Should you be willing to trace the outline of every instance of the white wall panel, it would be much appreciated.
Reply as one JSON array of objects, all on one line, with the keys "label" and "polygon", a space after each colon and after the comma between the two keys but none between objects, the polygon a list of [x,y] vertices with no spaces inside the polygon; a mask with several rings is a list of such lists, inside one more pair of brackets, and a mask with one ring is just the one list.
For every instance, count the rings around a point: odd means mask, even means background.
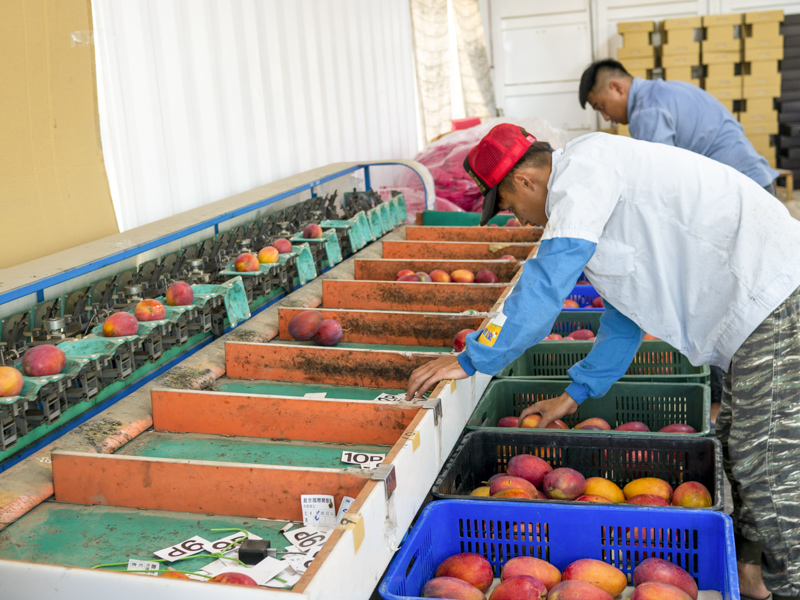
[{"label": "white wall panel", "polygon": [[573,137],[586,133],[594,129],[594,116],[580,108],[576,91],[584,68],[592,59],[591,23],[588,0],[565,0],[555,3],[545,0],[490,0],[488,11],[492,22],[492,52],[497,103],[508,117],[542,117],[556,127],[564,129]]},{"label": "white wall panel", "polygon": [[408,0],[128,0],[93,0],[99,106],[104,154],[114,204],[122,231],[315,167],[337,161],[409,158],[418,151],[419,145]]}]

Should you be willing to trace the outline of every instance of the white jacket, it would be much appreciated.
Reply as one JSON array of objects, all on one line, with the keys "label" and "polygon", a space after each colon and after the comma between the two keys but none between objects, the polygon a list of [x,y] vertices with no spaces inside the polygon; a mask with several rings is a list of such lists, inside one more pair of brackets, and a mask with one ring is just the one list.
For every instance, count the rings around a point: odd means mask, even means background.
[{"label": "white jacket", "polygon": [[800,284],[800,225],[780,202],[751,179],[728,166],[684,149],[595,132],[577,139],[553,153],[553,167],[548,185],[547,212],[549,219],[542,239],[565,237],[584,239],[598,244],[594,255],[585,268],[588,279],[605,299],[644,330],[676,346],[694,365],[711,364],[727,369],[734,353],[769,313],[779,306]]}]

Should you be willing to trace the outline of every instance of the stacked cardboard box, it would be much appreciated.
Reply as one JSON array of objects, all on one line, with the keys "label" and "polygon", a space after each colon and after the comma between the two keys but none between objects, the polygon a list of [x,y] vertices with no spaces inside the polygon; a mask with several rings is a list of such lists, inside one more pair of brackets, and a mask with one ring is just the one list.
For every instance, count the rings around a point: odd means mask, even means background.
[{"label": "stacked cardboard box", "polygon": [[774,137],[777,141],[778,159],[778,167],[793,171],[795,185],[800,185],[800,15],[786,15],[781,29],[784,45],[784,58],[782,62],[781,85],[780,97],[777,101],[779,108],[779,135]]},{"label": "stacked cardboard box", "polygon": [[702,85],[703,73],[700,60],[701,52],[700,44],[702,20],[700,16],[694,17],[668,19],[661,22],[660,26],[661,50],[660,60],[664,79],[669,80],[685,81],[700,86]]},{"label": "stacked cardboard box", "polygon": [[705,74],[704,88],[714,96],[732,112],[738,110],[742,97],[743,79],[741,74],[743,13],[731,14],[709,15],[703,16],[704,38],[701,44],[702,58]]},{"label": "stacked cardboard box", "polygon": [[656,51],[653,45],[653,33],[655,29],[655,22],[651,21],[619,23],[617,29],[622,38],[622,46],[618,51],[618,59],[632,76],[647,79],[651,77],[653,71],[656,67]]},{"label": "stacked cardboard box", "polygon": [[780,25],[783,18],[783,10],[774,10],[745,13],[744,23],[743,101],[740,108],[739,119],[748,138],[759,153],[766,158],[771,167],[776,167],[777,163],[773,137],[778,133],[778,116],[774,99],[780,96],[781,84],[781,77],[779,61],[783,58],[783,38],[780,32]]}]

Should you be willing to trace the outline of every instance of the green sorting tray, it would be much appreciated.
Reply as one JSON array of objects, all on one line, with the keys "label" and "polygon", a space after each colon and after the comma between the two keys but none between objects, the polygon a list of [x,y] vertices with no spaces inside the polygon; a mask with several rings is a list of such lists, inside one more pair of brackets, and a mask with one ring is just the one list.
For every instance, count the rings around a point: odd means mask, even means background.
[{"label": "green sorting tray", "polygon": [[[422,225],[427,226],[479,226],[481,214],[468,212],[435,211],[425,210],[422,213]],[[488,223],[496,224],[502,227],[510,219],[514,217],[511,213],[499,214],[491,218]]]},{"label": "green sorting tray", "polygon": [[[691,365],[686,357],[668,343],[661,341],[644,341],[640,347],[622,380],[633,382],[677,382],[709,384],[710,370],[708,365],[698,367]],[[593,341],[543,341],[527,350],[496,376],[500,378],[515,377],[568,379],[568,370],[575,364],[587,356],[593,347]]]},{"label": "green sorting tray", "polygon": [[[650,432],[611,431],[607,433],[640,436],[662,436],[677,435],[698,437],[710,434],[710,391],[707,385],[687,383],[621,383],[614,384],[606,395],[600,398],[589,398],[582,403],[574,414],[565,416],[562,420],[571,427],[588,418],[599,417],[608,422],[612,428],[630,421],[641,421],[648,425]],[[508,416],[519,416],[524,409],[539,401],[557,397],[563,393],[568,382],[549,379],[510,378],[491,381],[466,425],[468,430],[527,431],[523,430],[496,427],[500,418]],[[681,434],[657,433],[661,428],[674,423],[689,424],[697,430],[698,434]],[[548,430],[558,434],[576,433],[575,430]],[[577,433],[589,433],[577,429]]]}]

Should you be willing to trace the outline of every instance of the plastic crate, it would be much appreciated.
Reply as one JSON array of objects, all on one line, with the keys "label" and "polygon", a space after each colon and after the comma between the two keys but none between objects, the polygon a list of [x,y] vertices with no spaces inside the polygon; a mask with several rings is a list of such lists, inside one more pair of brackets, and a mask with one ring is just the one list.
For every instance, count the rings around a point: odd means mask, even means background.
[{"label": "plastic crate", "polygon": [[633,569],[645,559],[654,556],[670,561],[688,571],[695,579],[700,589],[719,591],[725,600],[739,599],[739,593],[732,523],[730,517],[722,513],[694,510],[674,511],[660,508],[638,509],[630,507],[592,504],[582,511],[557,505],[504,502],[489,503],[452,500],[434,502],[425,507],[391,564],[379,588],[380,596],[387,600],[418,598],[424,583],[433,577],[436,567],[447,557],[463,552],[478,552],[489,560],[497,578],[506,561],[517,556],[533,556],[550,562],[562,571],[573,561],[583,558],[592,558],[609,563],[623,571],[631,584]]},{"label": "plastic crate", "polygon": [[[520,454],[532,454],[546,460],[553,468],[568,467],[575,469],[585,477],[603,477],[612,481],[621,488],[632,480],[644,477],[655,477],[665,480],[674,488],[687,481],[695,481],[704,485],[711,493],[714,504],[708,510],[722,511],[723,505],[723,477],[721,444],[716,438],[704,437],[663,436],[659,437],[601,433],[596,431],[570,435],[553,434],[551,430],[511,431],[477,430],[466,434],[446,463],[436,480],[432,492],[435,497],[490,502],[502,501],[489,497],[470,497],[470,492],[484,483],[492,475],[505,472],[509,459]],[[567,504],[575,507],[584,507],[589,503],[560,500],[521,500],[514,500],[521,503],[541,502]],[[669,507],[674,511],[688,510],[681,507]]]},{"label": "plastic crate", "polygon": [[598,310],[564,309],[559,314],[551,330],[551,333],[556,333],[565,337],[571,333],[580,329],[587,329],[592,331],[596,335],[599,329],[601,317],[604,311]]},{"label": "plastic crate", "polygon": [[580,308],[567,308],[561,309],[568,311],[584,310],[585,311],[603,312],[605,308],[595,308],[591,306],[592,301],[600,296],[593,286],[588,284],[578,284],[580,285],[575,285],[572,291],[566,298],[575,301],[580,305]]},{"label": "plastic crate", "polygon": [[[660,436],[677,435],[668,433],[658,433],[659,429],[674,423],[689,424],[697,430],[697,434],[677,434],[683,436],[698,437],[710,434],[710,389],[706,385],[681,383],[621,383],[613,384],[606,396],[586,399],[572,415],[567,415],[561,419],[571,427],[586,419],[594,417],[603,418],[613,427],[632,421],[642,421],[650,427],[651,432],[608,431],[611,435]],[[500,428],[496,425],[499,419],[506,416],[519,416],[524,409],[539,401],[557,397],[564,393],[568,381],[516,378],[508,378],[491,381],[467,423],[467,429],[489,429],[508,432],[509,428]],[[568,434],[571,430],[549,430],[558,434]],[[578,430],[580,434],[589,433]]]},{"label": "plastic crate", "polygon": [[[643,341],[622,381],[636,382],[679,382],[708,384],[710,372],[708,365],[696,367],[690,364],[687,358],[668,343],[661,341]],[[573,341],[544,341],[527,349],[523,354],[500,372],[496,377],[503,378],[507,377],[550,378],[566,379],[568,369],[587,356],[593,347],[594,341]]]}]

